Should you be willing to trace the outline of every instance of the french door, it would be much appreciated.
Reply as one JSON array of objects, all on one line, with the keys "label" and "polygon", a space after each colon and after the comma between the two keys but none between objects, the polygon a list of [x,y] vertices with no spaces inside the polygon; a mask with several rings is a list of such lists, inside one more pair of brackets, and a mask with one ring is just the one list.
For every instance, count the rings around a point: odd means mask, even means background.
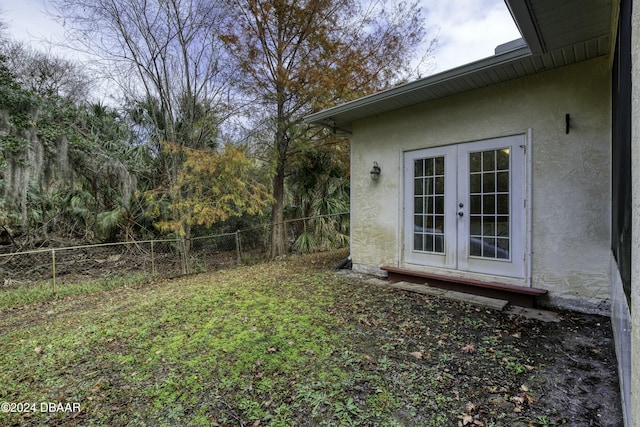
[{"label": "french door", "polygon": [[408,263],[457,270],[520,278],[524,278],[525,240],[526,221],[525,210],[525,141],[523,135],[481,141],[406,152],[404,158],[405,218],[404,260]]}]

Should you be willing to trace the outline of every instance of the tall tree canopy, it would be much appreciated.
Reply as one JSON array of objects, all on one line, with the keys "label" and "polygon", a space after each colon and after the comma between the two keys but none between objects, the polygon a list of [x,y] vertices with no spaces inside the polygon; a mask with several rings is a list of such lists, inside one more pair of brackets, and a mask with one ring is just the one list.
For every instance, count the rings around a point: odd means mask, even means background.
[{"label": "tall tree canopy", "polygon": [[[100,222],[120,228],[119,237],[132,235],[132,223],[152,219],[161,231],[170,230],[189,237],[191,225],[203,229],[230,216],[256,213],[271,202],[272,256],[282,255],[288,249],[284,229],[285,202],[292,204],[286,215],[304,216],[342,212],[348,204],[348,142],[326,129],[309,128],[302,120],[309,113],[389,87],[411,77],[416,58],[428,57],[434,44],[423,44],[425,33],[418,4],[374,0],[49,0],[74,47],[92,55],[95,70],[90,79],[76,65],[4,42],[0,69],[0,182],[4,196],[0,203],[14,206],[26,227],[28,214],[37,205],[40,224],[48,223],[54,209],[63,205],[79,219],[87,236],[98,231],[115,238],[114,227],[96,227]],[[348,234],[343,224],[326,222],[304,223],[308,235],[295,246],[308,249],[314,240],[326,247],[333,239],[315,239],[311,231],[337,235],[339,241]],[[98,75],[110,79],[111,96],[107,102],[117,108],[88,102],[88,93]],[[251,185],[241,185],[251,177]],[[242,126],[248,133],[237,132]]]},{"label": "tall tree canopy", "polygon": [[[3,45],[0,58],[0,185],[2,189],[3,225],[18,224],[24,233],[39,230],[45,238],[49,229],[65,227],[60,218],[66,212],[81,219],[81,228],[76,231],[85,235],[95,233],[96,217],[105,211],[128,210],[136,187],[136,180],[130,160],[132,150],[129,131],[117,113],[103,106],[75,102],[88,80],[77,66],[61,59],[37,53],[20,45]],[[14,56],[10,59],[2,53],[6,50]]]},{"label": "tall tree canopy", "polygon": [[240,72],[240,89],[255,102],[272,132],[272,139],[266,142],[272,154],[273,172],[272,255],[277,256],[285,253],[284,217],[285,179],[290,171],[291,157],[306,150],[293,148],[308,143],[311,134],[301,125],[302,118],[310,112],[381,89],[405,77],[417,49],[425,36],[417,4],[376,1],[365,6],[354,0],[227,0],[233,16],[225,28],[223,39]]}]

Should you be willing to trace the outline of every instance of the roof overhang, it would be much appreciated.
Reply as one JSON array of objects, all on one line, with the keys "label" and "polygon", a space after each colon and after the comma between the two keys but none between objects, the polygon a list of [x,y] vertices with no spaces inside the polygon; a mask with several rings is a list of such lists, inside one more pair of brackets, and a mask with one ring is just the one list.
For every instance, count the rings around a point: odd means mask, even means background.
[{"label": "roof overhang", "polygon": [[505,0],[508,7],[525,41],[514,41],[498,47],[495,55],[481,60],[361,98],[306,116],[305,122],[328,127],[337,132],[350,132],[354,121],[391,111],[545,71],[610,54],[612,41],[612,21],[618,0],[539,0]]}]

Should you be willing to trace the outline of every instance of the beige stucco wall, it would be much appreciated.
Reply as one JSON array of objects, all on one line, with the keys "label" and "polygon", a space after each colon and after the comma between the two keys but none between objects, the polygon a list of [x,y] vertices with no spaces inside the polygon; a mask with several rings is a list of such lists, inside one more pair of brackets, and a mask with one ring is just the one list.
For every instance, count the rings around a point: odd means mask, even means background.
[{"label": "beige stucco wall", "polygon": [[[404,151],[531,132],[532,180],[532,241],[531,286],[549,289],[551,305],[605,313],[608,309],[609,292],[610,192],[610,75],[608,59],[602,58],[442,99],[359,121],[353,125],[351,166],[352,184],[352,256],[355,269],[370,273],[379,272],[378,267],[385,265],[402,266],[402,157]],[[368,175],[374,161],[379,162],[382,172],[376,183]],[[565,134],[565,113],[571,114],[571,131]]]}]

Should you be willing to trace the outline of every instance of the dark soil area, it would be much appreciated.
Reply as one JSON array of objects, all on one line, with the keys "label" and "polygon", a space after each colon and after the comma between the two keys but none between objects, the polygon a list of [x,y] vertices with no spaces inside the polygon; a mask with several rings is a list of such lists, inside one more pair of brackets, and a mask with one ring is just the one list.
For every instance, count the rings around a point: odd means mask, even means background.
[{"label": "dark soil area", "polygon": [[[356,353],[368,354],[371,365],[389,358],[395,367],[389,371],[389,380],[397,382],[398,393],[404,388],[424,396],[419,412],[423,417],[410,416],[411,412],[397,411],[401,425],[439,425],[436,420],[425,414],[424,406],[439,410],[433,397],[443,396],[459,409],[458,426],[541,426],[554,425],[623,427],[616,359],[611,323],[607,317],[565,311],[557,313],[561,322],[547,322],[532,320],[513,314],[474,307],[458,302],[448,301],[401,290],[382,288],[357,282],[358,294],[342,299],[344,306],[336,307],[354,329],[351,333]],[[415,374],[420,372],[429,373],[431,377],[414,376],[413,384],[401,384],[406,361],[410,361]]]}]

